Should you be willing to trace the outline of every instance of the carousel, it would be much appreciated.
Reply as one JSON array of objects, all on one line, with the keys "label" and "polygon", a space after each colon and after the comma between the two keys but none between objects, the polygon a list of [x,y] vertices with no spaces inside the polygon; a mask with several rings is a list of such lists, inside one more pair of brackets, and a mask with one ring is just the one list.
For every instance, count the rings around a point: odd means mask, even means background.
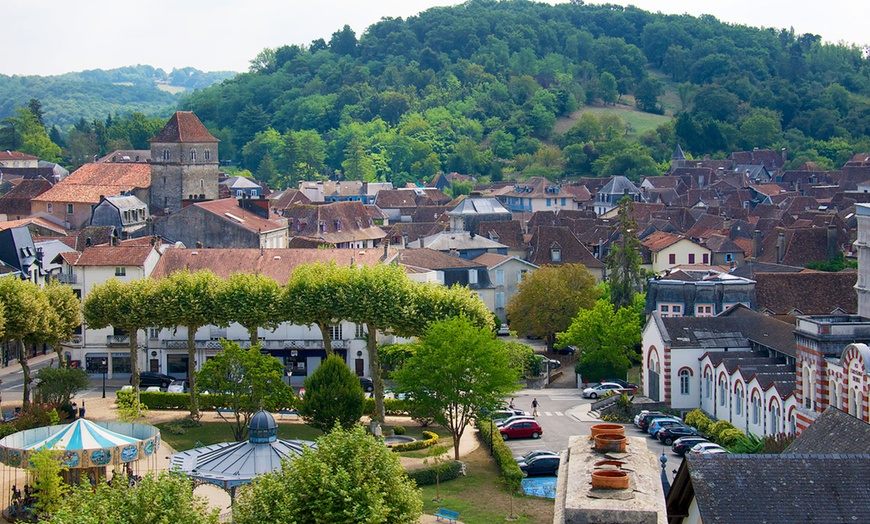
[{"label": "carousel", "polygon": [[152,461],[150,470],[156,466],[156,453],[160,445],[160,434],[158,429],[150,425],[112,422],[94,422],[84,419],[79,419],[70,424],[36,428],[18,432],[0,440],[0,463],[4,464],[3,473],[4,487],[0,496],[4,509],[3,514],[9,521],[25,517],[34,497],[28,483],[32,483],[32,455],[40,450],[47,449],[62,452],[63,464],[68,468],[63,474],[65,481],[71,485],[87,481],[93,484],[106,477],[108,467],[121,468],[130,479],[136,478],[133,465],[138,466],[140,460]]},{"label": "carousel", "polygon": [[247,441],[221,443],[192,449],[172,455],[170,462],[171,468],[185,474],[197,484],[207,483],[215,485],[230,493],[231,502],[235,500],[236,490],[239,486],[248,484],[258,475],[279,469],[284,458],[300,455],[305,447],[315,447],[315,442],[296,440],[283,440],[277,438],[277,424],[273,416],[265,410],[261,410],[252,417],[249,426],[249,437]]}]

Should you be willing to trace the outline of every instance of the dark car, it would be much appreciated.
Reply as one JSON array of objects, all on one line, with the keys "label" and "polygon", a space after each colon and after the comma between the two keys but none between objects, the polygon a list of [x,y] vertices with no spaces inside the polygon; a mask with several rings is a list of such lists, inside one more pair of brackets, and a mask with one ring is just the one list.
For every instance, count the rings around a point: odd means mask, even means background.
[{"label": "dark car", "polygon": [[532,438],[536,439],[540,437],[543,431],[539,424],[533,420],[519,420],[498,429],[502,436],[503,440],[518,438]]},{"label": "dark car", "polygon": [[671,446],[673,452],[677,455],[682,456],[695,445],[702,442],[707,442],[707,439],[699,436],[691,436],[687,437],[683,437],[675,440]]},{"label": "dark car", "polygon": [[516,456],[514,457],[517,462],[527,462],[533,458],[540,456],[548,456],[559,457],[560,453],[547,450],[531,450],[520,456]]},{"label": "dark car", "polygon": [[360,385],[365,392],[373,392],[374,390],[373,382],[370,378],[364,377],[359,377]]},{"label": "dark car", "polygon": [[553,348],[557,354],[564,355],[575,355],[577,351],[576,347],[568,345],[560,347]]},{"label": "dark car", "polygon": [[560,463],[560,456],[541,455],[529,459],[516,462],[525,476],[546,475],[556,476]]},{"label": "dark car", "polygon": [[[140,373],[140,388],[145,388],[155,386],[165,389],[176,379],[172,376],[160,373],[146,371]],[[132,374],[129,381],[132,385]]]},{"label": "dark car", "polygon": [[656,434],[659,441],[666,445],[671,445],[676,440],[683,437],[696,436],[701,435],[694,428],[682,426],[671,426],[663,429]]},{"label": "dark car", "polygon": [[621,379],[613,378],[608,378],[601,380],[601,382],[614,383],[619,384],[623,389],[632,390],[638,390],[639,386]]},{"label": "dark car", "polygon": [[639,419],[638,428],[644,432],[648,432],[647,431],[651,422],[652,421],[657,418],[670,418],[669,415],[664,414],[660,412],[650,412]]}]

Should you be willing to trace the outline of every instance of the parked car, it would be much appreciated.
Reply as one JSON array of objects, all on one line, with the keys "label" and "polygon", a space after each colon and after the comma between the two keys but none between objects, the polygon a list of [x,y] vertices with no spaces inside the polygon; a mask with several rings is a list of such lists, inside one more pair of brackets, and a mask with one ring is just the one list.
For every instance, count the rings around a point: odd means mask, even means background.
[{"label": "parked car", "polygon": [[648,434],[653,437],[657,437],[657,433],[661,430],[668,427],[677,426],[686,427],[685,423],[678,419],[668,419],[664,419],[654,420],[650,425],[647,431]]},{"label": "parked car", "polygon": [[648,429],[651,422],[658,418],[673,418],[661,412],[650,412],[645,415],[639,420],[638,427],[640,430],[646,432]]},{"label": "parked car", "polygon": [[672,443],[671,448],[673,452],[680,456],[686,455],[684,454],[698,443],[709,442],[706,438],[698,436],[692,436],[690,437],[683,437],[676,440]]},{"label": "parked car", "polygon": [[688,453],[695,454],[707,454],[728,453],[728,451],[719,445],[711,442],[702,442],[697,444],[690,449]]},{"label": "parked car", "polygon": [[509,336],[510,334],[510,330],[508,326],[504,325],[500,326],[497,331],[497,336]]},{"label": "parked car", "polygon": [[189,381],[186,379],[182,380],[173,380],[167,388],[167,392],[180,393],[184,393],[189,391]]},{"label": "parked car", "polygon": [[364,377],[359,377],[359,381],[362,388],[366,393],[374,391],[374,387],[373,382],[370,378]]},{"label": "parked car", "polygon": [[541,361],[542,365],[549,365],[551,369],[553,369],[561,366],[561,361],[554,359],[550,359],[543,355],[535,355]]},{"label": "parked car", "polygon": [[583,390],[583,397],[595,399],[606,394],[611,391],[618,392],[622,389],[619,384],[611,383],[601,383],[596,386],[587,388]]},{"label": "parked car", "polygon": [[493,421],[499,428],[504,427],[516,421],[521,420],[526,420],[535,421],[535,417],[528,415],[517,415],[498,421]]},{"label": "parked car", "polygon": [[672,427],[667,427],[659,431],[656,435],[659,441],[666,445],[670,445],[677,439],[688,436],[699,436],[699,432],[694,428],[686,426],[670,426]]},{"label": "parked car", "polygon": [[560,455],[559,453],[547,450],[532,450],[522,455],[514,457],[517,462],[524,461],[528,462],[530,460],[535,457],[545,455],[558,457]]},{"label": "parked car", "polygon": [[628,382],[624,380],[615,378],[606,378],[600,382],[614,383],[619,384],[623,389],[637,391],[639,388],[639,386],[633,383]]},{"label": "parked car", "polygon": [[[140,373],[140,382],[139,384],[141,389],[154,386],[165,389],[176,379],[172,376],[160,373],[146,371]],[[132,374],[129,381],[132,385]]]},{"label": "parked car", "polygon": [[560,463],[560,457],[552,455],[540,455],[525,461],[518,461],[518,465],[525,476],[546,475],[556,476]]},{"label": "parked car", "polygon": [[518,415],[528,415],[528,413],[520,409],[505,408],[491,412],[491,417],[494,421],[503,420],[510,417]]},{"label": "parked car", "polygon": [[543,431],[540,425],[535,420],[517,420],[506,426],[499,428],[503,440],[519,438],[532,438],[536,439],[541,437]]},{"label": "parked car", "polygon": [[643,410],[636,415],[635,416],[633,422],[636,427],[640,427],[640,421],[644,416],[648,415],[654,415],[665,416],[665,414],[659,411],[649,410]]},{"label": "parked car", "polygon": [[557,354],[566,355],[575,355],[577,351],[576,347],[568,345],[560,347],[553,348]]}]

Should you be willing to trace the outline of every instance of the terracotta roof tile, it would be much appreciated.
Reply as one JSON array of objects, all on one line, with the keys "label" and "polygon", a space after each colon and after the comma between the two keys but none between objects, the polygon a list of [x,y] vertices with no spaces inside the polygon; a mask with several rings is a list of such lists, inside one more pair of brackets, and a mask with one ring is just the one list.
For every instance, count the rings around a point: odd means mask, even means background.
[{"label": "terracotta roof tile", "polygon": [[34,160],[38,160],[38,157],[16,151],[0,151],[0,161],[11,161]]},{"label": "terracotta roof tile", "polygon": [[755,273],[757,303],[759,310],[779,315],[829,315],[838,309],[847,314],[857,313],[857,295],[854,288],[857,278],[857,273],[853,271],[836,273],[813,271],[806,271],[797,273]]},{"label": "terracotta roof tile", "polygon": [[175,142],[183,142],[187,143],[196,142],[210,142],[215,143],[220,141],[213,136],[209,132],[193,112],[177,111],[170,119],[161,131],[154,137],[148,141],[152,143]]},{"label": "terracotta roof tile", "polygon": [[32,199],[33,202],[88,203],[97,204],[100,200],[100,196],[109,196],[116,195],[139,188],[149,188],[151,183],[151,168],[150,164],[134,163],[90,163],[84,165],[47,191]]},{"label": "terracotta roof tile", "polygon": [[229,198],[203,202],[198,202],[192,205],[232,222],[237,224],[241,227],[255,232],[259,231],[264,233],[281,229],[287,227],[283,220],[272,220],[266,219],[252,212],[246,210],[239,206],[239,201],[234,198]]},{"label": "terracotta roof tile", "polygon": [[60,235],[67,235],[69,230],[55,223],[40,217],[31,217],[22,219],[3,222],[0,222],[0,230],[3,230],[33,224],[41,228],[56,232]]},{"label": "terracotta roof tile", "polygon": [[682,235],[677,235],[660,231],[658,231],[641,240],[641,244],[653,252],[659,251],[668,247],[682,240],[686,239],[686,237]]},{"label": "terracotta roof tile", "polygon": [[65,260],[76,266],[117,266],[121,267],[142,266],[154,249],[151,245],[141,246],[118,246],[102,245],[85,248],[81,253],[75,252],[63,253],[64,259]]}]

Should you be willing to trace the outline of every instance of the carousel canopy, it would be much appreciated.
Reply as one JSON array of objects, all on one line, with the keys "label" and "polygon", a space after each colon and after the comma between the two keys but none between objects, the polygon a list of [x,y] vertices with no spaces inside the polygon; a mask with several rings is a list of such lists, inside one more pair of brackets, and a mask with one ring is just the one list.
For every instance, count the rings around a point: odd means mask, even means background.
[{"label": "carousel canopy", "polygon": [[111,431],[85,419],[79,419],[65,427],[57,433],[43,440],[25,446],[24,449],[37,450],[45,448],[55,450],[85,450],[114,447],[137,443],[139,439]]}]

